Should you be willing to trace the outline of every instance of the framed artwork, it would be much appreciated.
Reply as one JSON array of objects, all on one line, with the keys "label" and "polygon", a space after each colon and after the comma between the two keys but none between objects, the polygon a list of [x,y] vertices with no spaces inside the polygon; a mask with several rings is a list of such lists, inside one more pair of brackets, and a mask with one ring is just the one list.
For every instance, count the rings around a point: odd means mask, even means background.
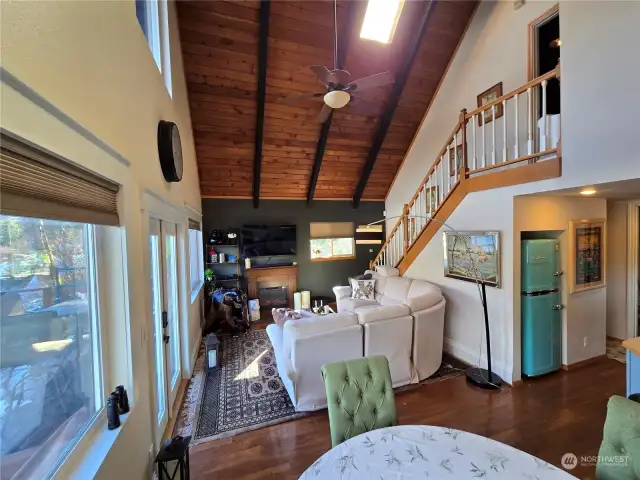
[{"label": "framed artwork", "polygon": [[499,232],[468,231],[455,233],[447,230],[444,234],[444,272],[445,276],[471,282],[476,282],[476,276],[488,286],[500,288],[501,274],[501,266],[499,236]]},{"label": "framed artwork", "polygon": [[[477,106],[481,107],[492,102],[503,95],[503,89],[502,82],[499,83],[488,89],[477,96]],[[485,125],[493,121],[493,113],[491,108],[480,115],[478,115],[478,126],[483,126],[483,118]],[[495,119],[502,117],[504,113],[502,104],[501,103],[496,106]]]},{"label": "framed artwork", "polygon": [[[438,188],[437,186],[433,186],[428,189],[428,193],[427,193],[430,204],[428,204],[426,204],[427,211],[435,212],[438,206]],[[429,206],[430,205],[430,209],[429,211]]]},{"label": "framed artwork", "polygon": [[[422,208],[424,208],[424,216],[428,216],[430,211],[434,213],[438,205],[438,186],[434,186],[429,188],[425,188],[425,200],[423,203]],[[409,229],[414,237],[419,233],[418,229],[418,225],[424,226],[426,222],[426,219],[409,218],[408,221],[409,225]],[[429,202],[430,201],[431,210],[429,210]]]},{"label": "framed artwork", "polygon": [[605,287],[606,283],[605,258],[605,219],[600,219],[570,220],[570,232],[569,271],[570,293],[576,293],[588,290]]},{"label": "framed artwork", "polygon": [[[454,148],[449,148],[449,176],[456,176],[456,172],[461,168],[462,158],[463,154],[462,145],[458,145]],[[456,152],[457,154],[457,162],[456,159]]]}]

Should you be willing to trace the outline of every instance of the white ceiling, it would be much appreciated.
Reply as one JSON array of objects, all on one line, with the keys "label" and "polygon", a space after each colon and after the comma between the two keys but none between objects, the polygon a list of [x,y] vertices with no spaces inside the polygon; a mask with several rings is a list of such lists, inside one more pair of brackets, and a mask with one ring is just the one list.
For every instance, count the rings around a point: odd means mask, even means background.
[{"label": "white ceiling", "polygon": [[[535,195],[554,195],[561,196],[605,198],[615,200],[640,200],[640,178],[621,181],[589,185],[573,188],[554,191],[540,192]],[[597,191],[595,194],[587,196],[580,194],[580,191],[588,188],[593,188]]]}]

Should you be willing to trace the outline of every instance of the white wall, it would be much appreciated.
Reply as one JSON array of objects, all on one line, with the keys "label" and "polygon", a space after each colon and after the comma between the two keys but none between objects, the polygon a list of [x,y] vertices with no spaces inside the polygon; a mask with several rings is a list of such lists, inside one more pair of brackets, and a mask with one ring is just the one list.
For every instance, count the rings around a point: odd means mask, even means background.
[{"label": "white wall", "polygon": [[[513,380],[519,379],[519,323],[514,327],[515,288],[513,258],[517,258],[513,241],[514,223],[513,198],[518,195],[640,177],[640,154],[635,144],[632,116],[637,109],[630,106],[640,104],[640,92],[635,85],[640,72],[640,63],[627,60],[637,57],[636,23],[640,15],[640,2],[560,2],[561,51],[562,177],[544,181],[470,194],[455,211],[448,223],[458,230],[498,230],[502,233],[503,287],[488,294],[489,303],[502,302],[501,312],[492,317],[492,328],[504,339],[491,350],[495,359],[504,362],[504,369],[514,369]],[[527,29],[530,22],[555,4],[544,2],[527,2],[520,10],[514,10],[512,2],[481,2],[437,95],[386,199],[387,216],[400,215],[403,206],[413,195],[453,127],[462,108],[475,109],[477,94],[502,80],[505,93],[527,83]],[[450,298],[447,308],[447,330],[452,345],[469,357],[478,357],[481,313],[479,305],[472,307],[463,303],[473,295],[473,285],[454,287],[458,298]],[[428,246],[406,275],[431,279],[449,289],[451,284],[440,277],[442,268],[440,237],[436,236],[438,244]],[[476,331],[466,329],[471,308],[478,320]],[[593,36],[593,31],[608,31],[607,37]]]},{"label": "white wall", "polygon": [[627,280],[629,266],[627,262],[628,226],[628,203],[619,201],[607,201],[607,261],[606,265],[608,293],[607,300],[607,335],[619,339],[627,339]]},{"label": "white wall", "polygon": [[[148,217],[151,212],[146,197],[154,197],[159,204],[154,213],[162,216],[166,213],[184,225],[194,209],[201,212],[199,185],[174,3],[168,3],[173,96],[169,95],[136,18],[134,2],[17,2],[5,1],[0,6],[1,19],[2,67],[14,77],[4,74],[0,85],[2,127],[121,184],[119,203],[121,221],[126,232],[127,279],[131,357],[131,378],[115,378],[111,381],[129,385],[135,404],[105,460],[96,473],[97,478],[148,478],[149,448],[153,441],[151,380],[153,376],[150,355],[152,344],[148,263]],[[157,156],[156,129],[160,119],[177,122],[181,133],[184,162],[184,180],[177,184],[164,183]],[[181,274],[182,331],[190,333],[186,345],[197,345],[200,323],[198,301],[192,306],[187,298],[189,281]],[[191,357],[191,352],[183,352],[183,356]],[[181,250],[182,259],[189,254]]]}]

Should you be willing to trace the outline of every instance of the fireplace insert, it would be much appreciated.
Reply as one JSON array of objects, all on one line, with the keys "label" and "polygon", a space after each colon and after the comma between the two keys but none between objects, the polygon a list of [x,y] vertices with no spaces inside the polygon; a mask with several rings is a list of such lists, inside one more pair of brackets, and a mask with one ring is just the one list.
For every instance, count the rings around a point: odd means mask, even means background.
[{"label": "fireplace insert", "polygon": [[259,287],[259,300],[260,306],[264,308],[285,307],[289,305],[288,296],[288,290],[286,287],[278,286],[272,287]]}]

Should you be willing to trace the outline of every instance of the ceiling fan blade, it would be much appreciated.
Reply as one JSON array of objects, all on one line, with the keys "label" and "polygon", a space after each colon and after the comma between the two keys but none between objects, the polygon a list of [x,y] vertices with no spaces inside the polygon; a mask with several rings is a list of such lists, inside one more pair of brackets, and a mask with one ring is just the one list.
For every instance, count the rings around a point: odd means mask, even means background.
[{"label": "ceiling fan blade", "polygon": [[322,109],[319,114],[317,118],[317,122],[320,123],[325,123],[328,119],[332,112],[332,108],[325,104],[324,104]]},{"label": "ceiling fan blade", "polygon": [[336,70],[332,70],[330,73],[335,79],[337,83],[344,86],[348,85],[351,77],[351,75],[348,71],[344,70],[338,70],[340,69]]},{"label": "ceiling fan blade", "polygon": [[395,81],[393,75],[389,72],[381,72],[383,73],[376,74],[362,78],[348,84],[348,89],[352,91],[360,91],[366,89],[383,86],[393,83]]},{"label": "ceiling fan blade", "polygon": [[325,85],[333,84],[338,83],[332,74],[325,66],[314,65],[309,67],[316,75],[321,82]]},{"label": "ceiling fan blade", "polygon": [[286,104],[290,104],[297,103],[301,101],[307,100],[320,97],[324,97],[325,93],[306,93],[308,94],[294,95],[296,96],[278,98],[278,103]]}]

